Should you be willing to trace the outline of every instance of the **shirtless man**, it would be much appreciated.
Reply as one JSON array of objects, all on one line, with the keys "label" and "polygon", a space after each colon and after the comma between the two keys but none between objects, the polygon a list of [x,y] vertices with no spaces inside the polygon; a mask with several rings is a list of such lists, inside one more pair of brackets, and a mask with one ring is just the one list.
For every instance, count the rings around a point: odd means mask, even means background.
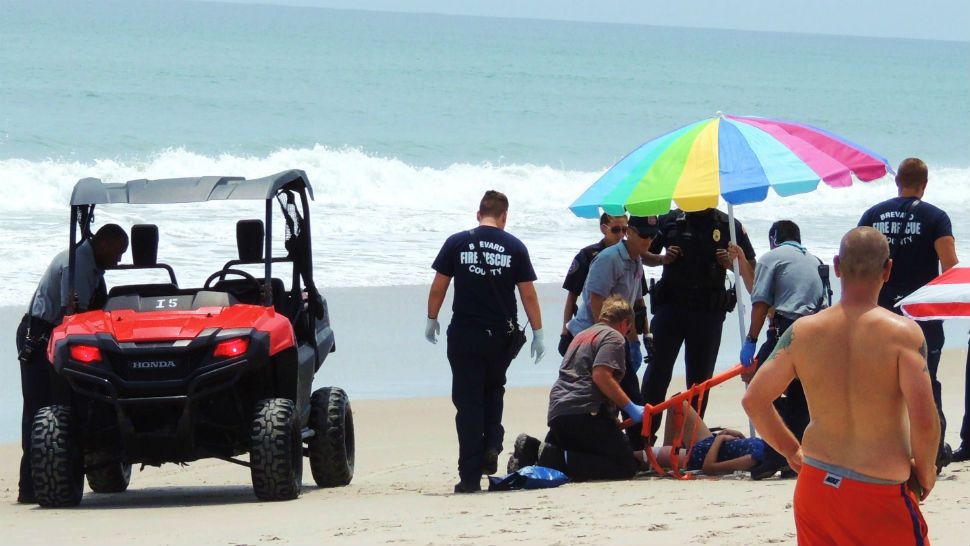
[{"label": "shirtless man", "polygon": [[[921,329],[913,322],[878,306],[878,295],[892,268],[886,237],[871,227],[858,227],[845,234],[833,266],[842,283],[842,299],[837,305],[797,321],[780,339],[774,352],[753,380],[741,403],[766,441],[781,454],[799,474],[794,496],[794,511],[799,544],[928,544],[926,525],[916,501],[927,498],[936,480],[935,458],[940,431],[927,365],[927,348]],[[802,381],[811,418],[800,445],[771,404],[795,377]]]}]

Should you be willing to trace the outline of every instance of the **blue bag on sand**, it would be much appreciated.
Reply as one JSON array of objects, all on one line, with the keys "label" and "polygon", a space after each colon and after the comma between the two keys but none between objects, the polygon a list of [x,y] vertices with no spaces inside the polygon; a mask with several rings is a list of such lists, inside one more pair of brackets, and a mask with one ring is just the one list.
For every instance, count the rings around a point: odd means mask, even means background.
[{"label": "blue bag on sand", "polygon": [[493,476],[488,477],[489,484],[488,491],[505,491],[521,489],[539,489],[557,487],[569,481],[566,475],[555,469],[539,466],[527,466],[503,477]]}]

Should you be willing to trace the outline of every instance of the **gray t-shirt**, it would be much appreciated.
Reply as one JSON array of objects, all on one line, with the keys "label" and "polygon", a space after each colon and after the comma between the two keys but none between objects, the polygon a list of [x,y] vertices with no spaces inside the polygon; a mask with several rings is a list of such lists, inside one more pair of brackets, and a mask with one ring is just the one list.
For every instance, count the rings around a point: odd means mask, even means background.
[{"label": "gray t-shirt", "polygon": [[641,296],[641,284],[644,273],[641,256],[631,257],[625,245],[622,241],[599,252],[591,264],[587,278],[582,291],[582,299],[575,317],[567,323],[567,329],[574,335],[592,326],[600,317],[593,317],[590,305],[590,294],[594,293],[604,298],[616,294],[624,298],[632,307]]},{"label": "gray t-shirt", "polygon": [[818,270],[820,261],[801,246],[789,243],[783,243],[764,255],[757,263],[752,299],[752,303],[762,302],[775,308],[776,312],[789,319],[794,320],[818,311],[824,297],[824,288]]},{"label": "gray t-shirt", "polygon": [[[42,277],[32,300],[29,312],[31,316],[41,319],[56,326],[62,321],[68,302],[69,278],[69,252],[65,250],[55,256]],[[76,279],[75,290],[80,308],[87,309],[104,273],[98,269],[90,241],[86,241],[76,250]]]},{"label": "gray t-shirt", "polygon": [[625,341],[623,335],[612,327],[599,323],[577,334],[568,348],[561,365],[558,378],[551,389],[548,416],[548,423],[558,416],[590,413],[601,410],[604,404],[610,404],[609,399],[593,384],[592,373],[594,366],[606,366],[612,369],[614,377],[620,382],[625,372]]}]

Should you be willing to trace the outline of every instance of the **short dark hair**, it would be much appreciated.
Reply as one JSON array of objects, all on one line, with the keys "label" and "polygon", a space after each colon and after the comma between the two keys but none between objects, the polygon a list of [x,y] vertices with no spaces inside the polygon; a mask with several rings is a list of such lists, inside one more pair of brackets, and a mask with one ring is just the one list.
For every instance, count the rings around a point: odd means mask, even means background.
[{"label": "short dark hair", "polygon": [[778,220],[769,228],[769,237],[775,245],[788,241],[794,241],[801,244],[800,230],[797,224],[789,220]]},{"label": "short dark hair", "polygon": [[494,190],[487,190],[480,201],[479,213],[483,216],[498,218],[508,211],[509,205],[509,201],[505,194]]},{"label": "short dark hair", "polygon": [[600,225],[609,225],[611,221],[615,218],[626,218],[626,214],[616,215],[611,215],[604,212],[600,217]]},{"label": "short dark hair", "polygon": [[93,243],[110,242],[122,242],[127,245],[128,241],[128,236],[124,229],[118,225],[113,223],[109,223],[98,229],[93,238]]},{"label": "short dark hair", "polygon": [[921,159],[912,157],[903,160],[898,167],[896,177],[896,182],[901,186],[913,189],[918,189],[926,184],[928,180],[928,169],[926,164]]}]

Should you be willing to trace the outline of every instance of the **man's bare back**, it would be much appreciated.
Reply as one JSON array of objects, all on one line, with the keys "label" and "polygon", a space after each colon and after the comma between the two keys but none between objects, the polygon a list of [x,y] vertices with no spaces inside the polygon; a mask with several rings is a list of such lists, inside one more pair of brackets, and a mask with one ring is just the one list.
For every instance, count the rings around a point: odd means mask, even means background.
[{"label": "man's bare back", "polygon": [[804,455],[873,477],[900,482],[909,478],[911,472],[908,418],[901,383],[907,375],[905,368],[925,369],[925,344],[920,328],[914,323],[877,306],[870,309],[849,308],[840,304],[798,321],[794,326],[791,343],[786,351],[796,377],[801,379],[812,419],[804,433],[802,448]]},{"label": "man's bare back", "polygon": [[[775,350],[757,373],[743,399],[743,406],[766,441],[788,460],[794,470],[800,469],[805,456],[877,479],[902,482],[915,475],[923,499],[936,483],[935,457],[940,431],[926,360],[926,345],[921,330],[914,322],[877,306],[879,289],[888,278],[892,267],[886,238],[869,227],[854,228],[843,238],[834,267],[842,282],[842,299],[836,306],[796,321],[779,340]],[[807,399],[811,421],[804,433],[802,446],[785,426],[771,402],[796,378],[800,379]]]}]

